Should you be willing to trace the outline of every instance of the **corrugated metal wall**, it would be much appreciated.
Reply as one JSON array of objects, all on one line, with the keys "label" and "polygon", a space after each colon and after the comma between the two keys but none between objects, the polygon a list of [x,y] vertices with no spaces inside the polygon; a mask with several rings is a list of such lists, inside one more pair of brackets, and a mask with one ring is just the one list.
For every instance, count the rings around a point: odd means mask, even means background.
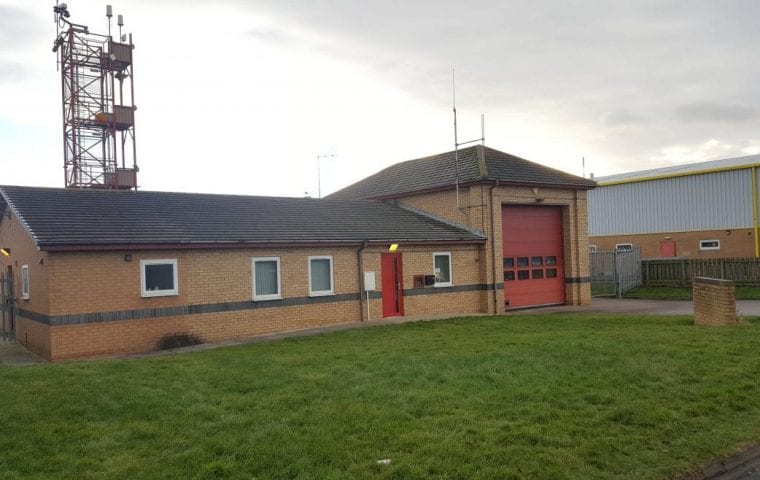
[{"label": "corrugated metal wall", "polygon": [[594,236],[741,228],[752,228],[752,198],[751,169],[746,169],[599,187],[590,191],[588,197],[589,235]]}]

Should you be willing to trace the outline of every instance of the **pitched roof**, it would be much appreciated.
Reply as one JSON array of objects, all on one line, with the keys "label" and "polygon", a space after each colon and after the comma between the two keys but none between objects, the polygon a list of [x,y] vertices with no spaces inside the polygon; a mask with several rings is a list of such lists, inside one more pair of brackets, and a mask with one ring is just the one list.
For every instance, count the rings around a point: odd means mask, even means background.
[{"label": "pitched roof", "polygon": [[653,169],[630,172],[600,177],[594,179],[601,185],[610,185],[684,176],[708,173],[719,171],[736,170],[760,166],[760,155],[746,156],[671,166]]},{"label": "pitched roof", "polygon": [[322,200],[303,198],[268,197],[139,191],[93,190],[72,190],[34,187],[2,186],[0,190],[0,212],[8,204],[26,227],[40,249],[121,246],[199,245],[208,246],[263,244],[333,243],[369,241],[419,242],[432,241],[460,241],[479,242],[484,240],[483,235],[398,207],[375,202]]},{"label": "pitched roof", "polygon": [[[478,145],[458,150],[458,168],[460,184],[498,181],[506,184],[536,186],[556,186],[583,189],[591,189],[597,185],[594,181],[579,177],[526,160],[485,146]],[[386,168],[375,174],[329,195],[330,199],[368,199],[391,198],[414,192],[427,191],[454,187],[456,180],[456,172],[455,151],[445,153],[399,163]]]}]

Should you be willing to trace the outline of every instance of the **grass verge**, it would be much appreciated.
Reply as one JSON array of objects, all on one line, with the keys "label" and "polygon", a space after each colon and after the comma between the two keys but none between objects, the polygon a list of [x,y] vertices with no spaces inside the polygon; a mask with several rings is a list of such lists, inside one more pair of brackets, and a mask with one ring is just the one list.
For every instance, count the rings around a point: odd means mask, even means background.
[{"label": "grass verge", "polygon": [[[568,315],[527,315],[504,318],[472,318],[389,326],[140,360],[83,362],[0,369],[0,478],[76,478],[80,479],[189,478],[395,478],[590,478],[655,479],[677,474],[760,437],[760,323],[728,328],[694,328],[689,317],[620,317]],[[377,465],[378,459],[391,459],[389,465]]]}]

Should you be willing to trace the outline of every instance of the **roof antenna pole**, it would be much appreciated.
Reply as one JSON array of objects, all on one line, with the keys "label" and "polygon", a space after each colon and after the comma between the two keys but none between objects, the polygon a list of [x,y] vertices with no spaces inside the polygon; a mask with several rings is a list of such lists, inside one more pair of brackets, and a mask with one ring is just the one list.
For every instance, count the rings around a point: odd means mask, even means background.
[{"label": "roof antenna pole", "polygon": [[326,158],[337,157],[337,154],[324,154],[320,155],[318,154],[316,158],[317,159],[318,177],[318,198],[320,199],[322,198],[321,193],[321,160],[322,158]]},{"label": "roof antenna pole", "polygon": [[458,161],[458,145],[459,147],[458,138],[457,121],[456,100],[455,71],[452,67],[452,99],[454,122],[454,141],[455,151],[454,149],[455,157],[455,179],[456,201],[457,209],[460,209],[459,180]]},{"label": "roof antenna pole", "polygon": [[585,156],[583,156],[582,159],[582,177],[585,178]]}]

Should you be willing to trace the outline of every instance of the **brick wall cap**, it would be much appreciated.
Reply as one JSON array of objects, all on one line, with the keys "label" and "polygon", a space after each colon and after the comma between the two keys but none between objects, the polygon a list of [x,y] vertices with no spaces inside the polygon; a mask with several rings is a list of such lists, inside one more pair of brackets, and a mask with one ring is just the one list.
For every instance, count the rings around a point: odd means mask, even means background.
[{"label": "brick wall cap", "polygon": [[735,282],[730,280],[713,278],[703,277],[693,277],[693,284],[704,284],[722,286],[734,286]]}]

